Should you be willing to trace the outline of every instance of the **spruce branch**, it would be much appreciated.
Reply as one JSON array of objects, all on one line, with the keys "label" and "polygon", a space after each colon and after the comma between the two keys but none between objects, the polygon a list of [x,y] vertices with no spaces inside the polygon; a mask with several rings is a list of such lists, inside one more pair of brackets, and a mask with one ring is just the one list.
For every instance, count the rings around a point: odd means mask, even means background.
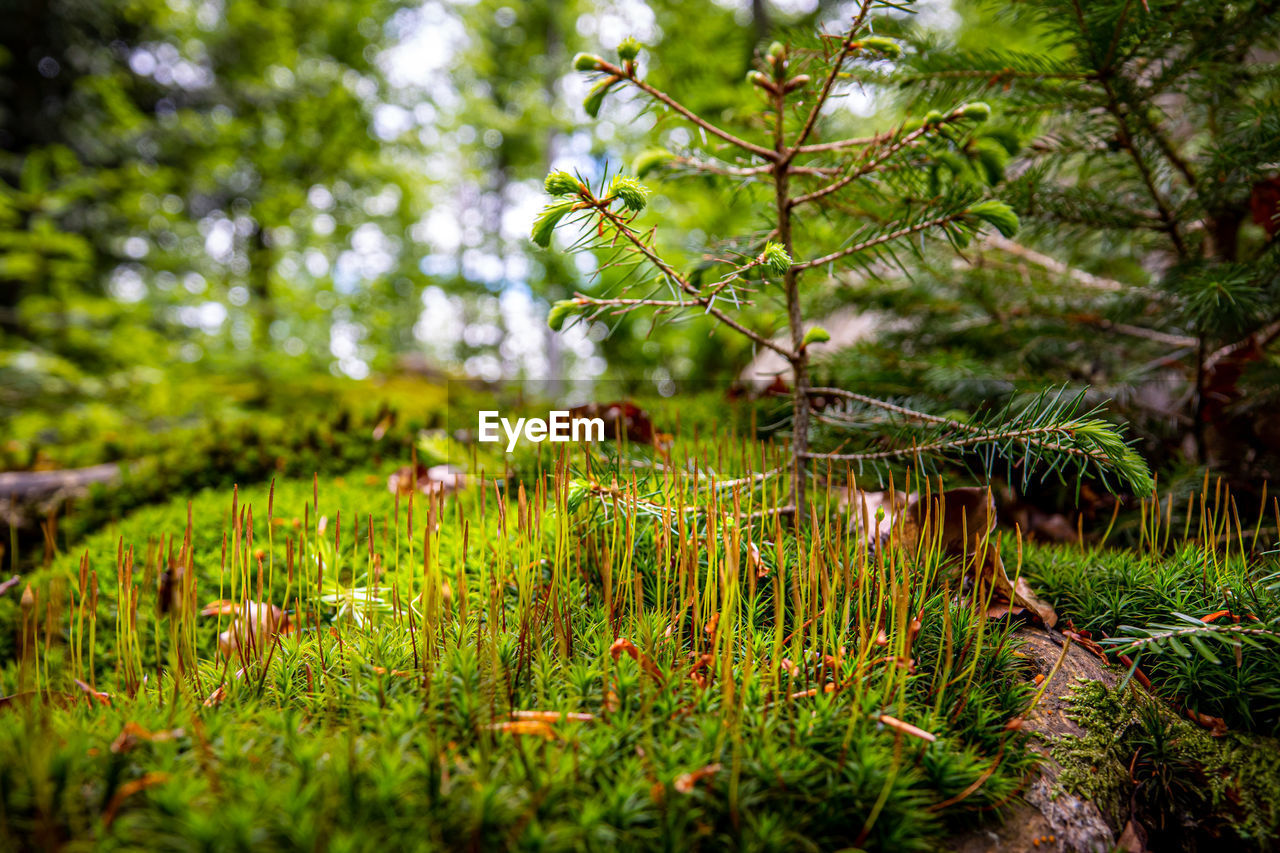
[{"label": "spruce branch", "polygon": [[1116,96],[1114,87],[1107,78],[1103,76],[1101,83],[1107,98],[1105,107],[1115,120],[1119,142],[1132,159],[1145,187],[1155,206],[1164,229],[1179,255],[1186,256],[1188,249],[1181,233],[1171,205],[1157,187],[1153,171],[1138,146],[1124,110]]},{"label": "spruce branch", "polygon": [[878,146],[869,146],[863,156],[875,154],[846,173],[839,179],[825,186],[790,200],[790,206],[795,207],[816,201],[842,189],[856,180],[877,170],[895,155],[904,150],[912,148],[926,141],[930,133],[948,125],[975,118],[973,105],[966,105],[935,121],[926,121],[919,127],[902,135],[892,144],[881,151],[876,150]]},{"label": "spruce branch", "polygon": [[[980,415],[969,422],[944,417],[837,388],[817,388],[811,393],[831,396],[901,417],[905,431],[895,439],[903,444],[888,448],[869,448],[855,452],[816,452],[808,457],[850,462],[871,463],[901,459],[923,462],[924,457],[972,452],[983,454],[988,475],[999,458],[1022,470],[1024,486],[1035,469],[1047,476],[1073,465],[1080,473],[1093,472],[1105,481],[1109,473],[1117,473],[1137,495],[1149,493],[1153,481],[1146,465],[1115,427],[1099,418],[1100,408],[1083,409],[1084,392],[1065,400],[1061,393],[1042,392],[1016,412],[1011,404],[999,412]],[[864,419],[855,408],[824,414],[823,420],[833,426],[854,429],[861,427]],[[892,436],[882,436],[878,442],[893,441]]]},{"label": "spruce branch", "polygon": [[741,138],[702,117],[666,93],[638,77],[633,63],[627,63],[630,68],[622,68],[598,57],[592,57],[596,62],[595,67],[580,70],[586,70],[602,72],[606,75],[605,81],[625,82],[637,88],[656,100],[670,108],[703,130],[745,151],[765,160],[774,161],[777,155],[774,151]]},{"label": "spruce branch", "polygon": [[1119,630],[1127,635],[1102,639],[1103,644],[1113,647],[1116,653],[1131,655],[1146,651],[1157,653],[1168,651],[1185,658],[1193,657],[1193,651],[1211,664],[1221,664],[1220,660],[1206,641],[1237,650],[1244,645],[1260,647],[1259,640],[1280,641],[1280,634],[1274,626],[1255,622],[1228,623],[1208,622],[1176,611],[1173,615],[1188,624],[1154,624],[1144,627],[1120,625]]},{"label": "spruce branch", "polygon": [[[634,232],[622,218],[605,204],[597,203],[595,207],[602,219],[608,222],[644,256],[648,261],[684,291],[695,298],[699,298],[698,289],[681,275],[650,246]],[[708,302],[706,306],[706,312],[718,320],[759,345],[772,350],[790,361],[795,357],[793,352],[739,322],[727,314],[721,309]]]},{"label": "spruce branch", "polygon": [[969,210],[962,210],[919,221],[876,236],[858,243],[816,258],[795,264],[796,271],[802,271],[822,266],[908,236],[962,221],[969,215]]},{"label": "spruce branch", "polygon": [[[1210,373],[1232,354],[1270,341],[1278,254],[1249,231],[1248,222],[1270,203],[1254,194],[1269,187],[1280,151],[1276,104],[1280,79],[1271,56],[1280,33],[1280,20],[1266,6],[1162,2],[1149,14],[1133,0],[1034,0],[1005,4],[1047,36],[1053,49],[1040,55],[996,48],[977,50],[947,48],[928,38],[915,38],[899,81],[911,106],[939,105],[1001,89],[1000,118],[1029,138],[1005,194],[1027,218],[1050,227],[1055,242],[1096,254],[1102,268],[1132,267],[1150,277],[1155,286],[1104,279],[998,237],[986,242],[995,259],[975,258],[998,273],[994,276],[968,275],[957,296],[970,301],[979,287],[1004,283],[1002,254],[1022,262],[1025,280],[1066,279],[1080,290],[1121,295],[1127,316],[1099,320],[1086,313],[1083,322],[1129,338],[1179,350],[1194,349],[1194,370],[1177,414],[1129,395],[1128,404],[1150,415],[1153,438],[1169,414],[1194,423],[1198,460],[1207,462],[1212,433],[1225,427],[1223,405],[1250,396],[1251,374],[1228,380]],[[1031,346],[1061,361],[1064,373],[1118,369],[1129,383],[1133,362],[1128,341],[1104,342],[1105,349],[1059,335]],[[1245,473],[1257,470],[1261,460],[1219,447],[1214,455]],[[1061,311],[1053,319],[1066,328],[1081,325],[1080,316]],[[1066,345],[1089,362],[1065,364]],[[1149,321],[1110,322],[1144,315],[1161,318],[1158,329]],[[1003,323],[1004,312],[986,317]]]},{"label": "spruce branch", "polygon": [[[585,182],[559,172],[547,177],[546,186],[551,194],[573,197],[552,202],[534,223],[533,240],[544,246],[549,244],[551,230],[570,213],[581,211],[596,219],[599,230],[605,226],[637,256],[650,265],[688,298],[672,300],[658,300],[646,297],[637,299],[599,300],[580,294],[573,300],[563,300],[556,305],[549,321],[555,326],[562,325],[575,308],[588,307],[597,302],[600,308],[614,307],[625,313],[645,306],[663,309],[682,309],[692,306],[702,306],[706,313],[758,345],[774,351],[789,361],[795,360],[795,353],[740,322],[714,304],[719,292],[746,271],[757,266],[779,267],[783,261],[789,266],[790,256],[767,245],[760,255],[737,267],[705,294],[661,256],[652,245],[652,232],[646,237],[631,227],[631,219],[644,208],[649,191],[633,178],[618,174],[610,181],[607,192],[596,195]],[[625,214],[614,209],[615,202],[621,202]]]},{"label": "spruce branch", "polygon": [[[812,132],[838,78],[845,61],[850,55],[863,46],[853,38],[860,31],[875,0],[862,0],[853,22],[841,39],[840,51],[834,61],[830,63],[830,69],[801,129],[788,152],[783,155],[788,160],[794,159]],[[778,120],[780,124],[783,116],[779,115]]]}]

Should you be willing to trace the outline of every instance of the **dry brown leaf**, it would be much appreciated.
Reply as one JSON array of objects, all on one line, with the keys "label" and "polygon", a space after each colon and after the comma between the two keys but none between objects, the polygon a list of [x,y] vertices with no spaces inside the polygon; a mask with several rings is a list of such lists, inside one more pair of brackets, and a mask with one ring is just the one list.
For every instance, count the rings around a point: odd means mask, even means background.
[{"label": "dry brown leaf", "polygon": [[[797,692],[790,694],[789,698],[793,700],[805,698],[811,698],[817,695],[820,691],[817,687],[806,690]],[[835,692],[837,686],[833,683],[826,683],[820,690],[824,693],[830,693]]]},{"label": "dry brown leaf", "polygon": [[1108,660],[1105,649],[1099,644],[1090,638],[1069,629],[1063,631],[1063,636],[1069,638],[1104,661]]},{"label": "dry brown leaf", "polygon": [[103,813],[104,824],[108,826],[113,822],[118,811],[125,800],[137,793],[155,785],[160,784],[168,780],[169,774],[161,772],[150,772],[139,778],[121,785],[116,791]]},{"label": "dry brown leaf", "polygon": [[659,667],[646,655],[637,648],[632,641],[624,637],[616,639],[610,648],[610,654],[614,661],[618,661],[622,653],[626,653],[639,663],[642,669],[657,680],[661,681],[665,680]]},{"label": "dry brown leaf", "polygon": [[604,421],[604,438],[617,441],[624,436],[630,442],[650,445],[660,448],[669,444],[672,436],[657,431],[648,414],[628,399],[609,402],[592,402],[569,409],[570,419],[600,419]]},{"label": "dry brown leaf", "polygon": [[[910,496],[904,493],[883,491],[871,492],[862,490],[848,489],[839,493],[838,499],[841,510],[852,516],[855,529],[864,543],[875,546],[887,541],[889,532],[906,504]],[[883,511],[883,516],[878,521],[877,514]]]},{"label": "dry brown leaf", "polygon": [[89,684],[77,678],[73,681],[81,691],[89,697],[91,705],[95,701],[104,706],[110,705],[110,694],[94,690]]},{"label": "dry brown leaf", "polygon": [[1250,208],[1253,221],[1264,229],[1269,239],[1274,238],[1280,231],[1280,219],[1276,218],[1280,210],[1280,177],[1271,177],[1258,181],[1252,188],[1250,200]]},{"label": "dry brown leaf", "polygon": [[388,478],[387,484],[389,492],[406,495],[414,491],[415,480],[418,492],[429,496],[449,494],[465,487],[467,480],[465,472],[454,466],[444,464],[428,467],[420,464],[415,468],[408,466],[401,467]]},{"label": "dry brown leaf", "polygon": [[[973,577],[976,595],[990,596],[989,617],[996,618],[1029,610],[1045,627],[1053,627],[1058,619],[1052,607],[1037,596],[1023,578],[1014,583],[1007,574],[992,534],[997,522],[995,505],[989,489],[984,487],[964,487],[929,495],[856,491],[844,499],[845,505],[852,505],[856,527],[867,542],[877,545],[887,542],[891,534],[908,550],[917,551],[936,547],[944,554],[965,560],[964,571]],[[877,508],[884,511],[883,519],[877,523],[875,517]]]},{"label": "dry brown leaf", "polygon": [[133,748],[139,741],[160,742],[182,737],[185,733],[184,729],[178,728],[153,732],[133,721],[127,721],[119,734],[109,748],[112,753],[126,752]]},{"label": "dry brown leaf", "polygon": [[1253,614],[1238,615],[1229,610],[1220,610],[1202,617],[1201,621],[1208,623],[1216,621],[1224,617],[1234,623],[1238,623],[1243,619],[1247,619],[1254,622],[1261,621]]},{"label": "dry brown leaf", "polygon": [[201,615],[232,615],[231,625],[218,636],[219,653],[224,657],[251,656],[262,657],[271,646],[277,635],[293,631],[288,615],[277,605],[254,601],[242,603],[223,599],[211,602],[201,610]]},{"label": "dry brown leaf", "polygon": [[709,686],[714,669],[715,657],[709,653],[698,655],[690,652],[690,656],[694,661],[689,674],[691,678],[699,687],[704,689]]},{"label": "dry brown leaf", "polygon": [[691,793],[698,783],[715,775],[722,769],[722,764],[714,763],[703,767],[697,770],[682,774],[675,780],[673,786],[678,793],[686,794]]},{"label": "dry brown leaf", "polygon": [[1215,738],[1223,737],[1227,734],[1228,730],[1227,724],[1223,718],[1201,713],[1187,707],[1186,711],[1187,717],[1200,726],[1208,730],[1210,735]]}]

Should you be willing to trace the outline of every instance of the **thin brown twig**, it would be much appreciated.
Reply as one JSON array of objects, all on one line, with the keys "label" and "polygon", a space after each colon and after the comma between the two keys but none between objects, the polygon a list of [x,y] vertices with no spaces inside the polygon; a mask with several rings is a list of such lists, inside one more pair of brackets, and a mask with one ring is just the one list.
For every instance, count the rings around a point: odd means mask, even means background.
[{"label": "thin brown twig", "polygon": [[604,73],[615,76],[622,80],[630,83],[675,111],[707,132],[758,157],[770,161],[776,161],[777,154],[772,150],[736,136],[701,117],[669,95],[635,76],[634,70],[628,71],[604,60],[599,61],[599,70]]},{"label": "thin brown twig", "polygon": [[1078,448],[1071,447],[1037,438],[1041,436],[1066,432],[1059,426],[1029,428],[1006,432],[986,432],[965,438],[941,439],[930,443],[886,450],[847,454],[835,453],[804,453],[805,458],[813,458],[846,461],[869,461],[919,455],[936,451],[951,450],[994,441],[1013,441],[1043,447],[1050,450],[1089,459],[1100,464],[1108,462],[1107,457]]},{"label": "thin brown twig", "polygon": [[1204,366],[1205,371],[1212,370],[1223,360],[1239,352],[1254,346],[1264,349],[1280,337],[1280,318],[1241,340],[1220,348],[1212,353],[1205,359]]},{"label": "thin brown twig", "polygon": [[797,153],[802,154],[822,153],[842,150],[854,147],[861,147],[878,144],[888,141],[894,137],[895,131],[890,131],[873,136],[850,138],[821,143],[814,143],[801,146],[796,149]]},{"label": "thin brown twig", "polygon": [[[598,200],[594,205],[601,215],[605,218],[656,267],[673,282],[691,296],[700,297],[698,289],[678,273],[634,232],[622,218]],[[715,317],[723,323],[758,344],[774,351],[789,361],[793,360],[794,355],[791,351],[743,325],[713,305],[707,304],[707,313]]]},{"label": "thin brown twig", "polygon": [[858,13],[854,16],[854,20],[841,40],[841,50],[833,63],[820,91],[816,98],[796,139],[785,154],[781,154],[785,162],[789,162],[797,155],[816,125],[819,116],[839,75],[845,59],[858,48],[853,35],[861,28],[872,5],[872,0],[862,0]]},{"label": "thin brown twig", "polygon": [[997,234],[989,234],[985,240],[985,244],[1027,261],[1052,273],[1060,275],[1085,288],[1105,292],[1122,292],[1135,289],[1117,280],[1095,275],[1068,265],[1056,259]]},{"label": "thin brown twig", "polygon": [[[895,144],[889,146],[878,156],[864,163],[834,182],[811,192],[791,199],[790,204],[794,207],[817,200],[838,191],[859,178],[875,170],[891,157],[900,151],[914,146],[922,140],[931,128],[962,119],[964,115],[963,110],[955,110],[936,125],[923,125],[901,137]],[[868,151],[875,150],[869,147]]]},{"label": "thin brown twig", "polygon": [[964,212],[948,214],[914,224],[876,237],[855,245],[794,265],[793,269],[801,271],[821,266],[894,240],[959,220],[964,216]]}]

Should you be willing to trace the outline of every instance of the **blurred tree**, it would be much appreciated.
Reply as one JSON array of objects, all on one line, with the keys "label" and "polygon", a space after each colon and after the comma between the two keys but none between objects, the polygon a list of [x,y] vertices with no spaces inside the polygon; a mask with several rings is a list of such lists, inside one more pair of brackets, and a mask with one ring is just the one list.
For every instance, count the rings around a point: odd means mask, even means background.
[{"label": "blurred tree", "polygon": [[558,340],[544,332],[538,316],[546,310],[536,299],[559,290],[578,273],[557,258],[533,258],[524,238],[526,227],[518,214],[527,210],[549,161],[568,145],[578,120],[561,95],[562,67],[580,39],[576,21],[593,10],[593,2],[540,0],[518,4],[484,0],[452,9],[464,37],[451,63],[447,80],[423,93],[432,107],[440,144],[432,153],[439,179],[432,191],[439,204],[428,237],[434,284],[450,294],[457,319],[445,345],[435,347],[436,358],[455,360],[470,371],[488,375],[558,376],[570,369]]},{"label": "blurred tree", "polygon": [[0,272],[6,379],[41,390],[47,403],[60,375],[70,396],[96,394],[99,375],[111,386],[131,383],[139,366],[164,367],[200,360],[202,372],[246,363],[273,372],[338,365],[351,375],[363,375],[378,352],[361,340],[369,334],[405,340],[412,323],[414,253],[406,251],[418,181],[403,155],[417,149],[417,140],[378,124],[379,113],[394,97],[378,59],[401,3],[396,0],[333,3],[310,0],[265,3],[97,2],[27,0],[0,23],[0,86],[7,92],[0,122],[0,244],[6,249]]}]

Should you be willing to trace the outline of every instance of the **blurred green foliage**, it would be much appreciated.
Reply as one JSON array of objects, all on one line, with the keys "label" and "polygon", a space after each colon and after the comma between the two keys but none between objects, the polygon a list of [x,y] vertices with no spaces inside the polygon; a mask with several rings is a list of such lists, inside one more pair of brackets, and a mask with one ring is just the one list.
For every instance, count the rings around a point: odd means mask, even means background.
[{"label": "blurred green foliage", "polygon": [[[396,163],[397,146],[375,135],[374,116],[388,89],[377,55],[399,4],[390,2],[231,4],[224,9],[206,3],[69,2],[33,3],[4,21],[0,73],[6,107],[0,118],[0,385],[0,419],[16,418],[12,438],[24,439],[41,411],[51,414],[52,428],[101,428],[113,410],[149,420],[200,414],[220,398],[206,383],[216,373],[244,374],[261,382],[249,397],[266,395],[266,382],[330,369],[335,327],[345,327],[339,358],[383,359],[410,335],[412,286],[405,272],[415,261],[400,245],[417,209],[415,179]],[[360,339],[377,332],[377,348]]]}]

